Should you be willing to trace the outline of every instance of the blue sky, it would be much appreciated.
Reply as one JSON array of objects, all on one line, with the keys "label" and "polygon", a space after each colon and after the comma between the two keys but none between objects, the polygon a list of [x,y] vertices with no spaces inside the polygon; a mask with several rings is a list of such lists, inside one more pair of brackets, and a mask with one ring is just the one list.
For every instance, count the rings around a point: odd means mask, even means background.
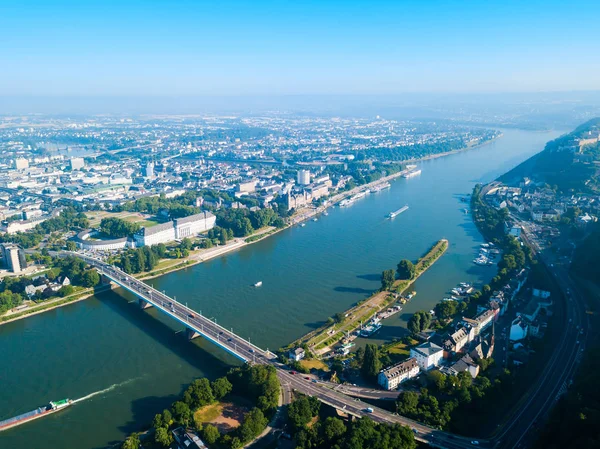
[{"label": "blue sky", "polygon": [[600,90],[600,1],[494,1],[374,1],[217,1],[54,1],[0,0],[0,95],[153,95],[265,95],[326,94],[390,94],[408,92],[494,92]]}]

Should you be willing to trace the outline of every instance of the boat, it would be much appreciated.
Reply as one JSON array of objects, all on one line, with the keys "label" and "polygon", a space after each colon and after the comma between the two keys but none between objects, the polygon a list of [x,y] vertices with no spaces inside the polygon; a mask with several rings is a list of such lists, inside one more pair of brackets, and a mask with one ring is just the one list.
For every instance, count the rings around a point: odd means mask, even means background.
[{"label": "boat", "polygon": [[317,218],[312,218],[314,219],[311,221],[316,222],[319,220]]},{"label": "boat", "polygon": [[303,227],[305,226],[305,223],[301,223],[300,226]]},{"label": "boat", "polygon": [[262,281],[259,281],[255,283],[254,286],[255,287],[261,287],[263,283]]},{"label": "boat", "polygon": [[389,213],[388,217],[391,219],[395,218],[395,217],[409,209],[408,205],[406,205],[401,208],[397,210],[390,213]]},{"label": "boat", "polygon": [[341,201],[339,205],[342,207],[345,207],[350,205],[354,202],[350,199],[345,199]]},{"label": "boat", "polygon": [[322,215],[328,216],[329,215],[328,212],[324,212],[324,214]]},{"label": "boat", "polygon": [[380,330],[382,326],[378,321],[375,321],[360,330],[360,336],[368,338]]},{"label": "boat", "polygon": [[63,399],[58,401],[51,401],[47,406],[38,408],[32,411],[1,421],[0,422],[0,431],[6,430],[48,415],[55,413],[68,407],[73,404],[73,401],[69,399]]},{"label": "boat", "polygon": [[378,313],[377,317],[380,319],[386,319],[402,311],[402,307],[400,305],[396,305],[396,306],[389,307],[388,309],[382,312]]},{"label": "boat", "polygon": [[403,175],[402,174],[403,178],[408,179],[417,176],[421,174],[421,170],[419,169],[415,170],[412,170],[408,172]]},{"label": "boat", "polygon": [[385,183],[374,186],[371,190],[371,192],[375,193],[379,192],[383,190],[391,187],[391,185],[389,182],[385,182]]}]

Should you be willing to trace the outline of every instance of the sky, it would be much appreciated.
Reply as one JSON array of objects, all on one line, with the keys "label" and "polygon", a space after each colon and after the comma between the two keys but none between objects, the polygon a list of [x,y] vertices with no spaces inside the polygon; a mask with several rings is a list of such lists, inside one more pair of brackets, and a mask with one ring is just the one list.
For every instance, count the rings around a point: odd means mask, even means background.
[{"label": "sky", "polygon": [[106,1],[0,0],[0,96],[141,96],[232,95],[379,95],[407,93],[547,92],[583,90],[600,90],[600,1],[529,0],[397,1],[304,1],[229,0],[163,1]]}]

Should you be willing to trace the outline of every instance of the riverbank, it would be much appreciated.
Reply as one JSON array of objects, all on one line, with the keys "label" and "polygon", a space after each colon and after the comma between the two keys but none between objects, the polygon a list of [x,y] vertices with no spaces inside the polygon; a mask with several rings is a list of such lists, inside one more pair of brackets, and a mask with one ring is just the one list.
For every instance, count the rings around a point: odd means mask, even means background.
[{"label": "riverbank", "polygon": [[342,313],[343,318],[337,322],[331,322],[301,337],[284,348],[289,349],[301,346],[307,346],[314,356],[320,356],[332,350],[332,346],[356,332],[359,327],[370,320],[378,313],[403,297],[402,295],[446,252],[449,244],[448,239],[441,239],[426,252],[416,263],[414,276],[409,280],[396,280],[391,289],[377,292],[368,298]]},{"label": "riverbank", "polygon": [[[278,233],[283,230],[311,219],[349,197],[363,191],[400,177],[410,170],[406,169],[382,178],[376,181],[356,187],[350,190],[336,194],[329,198],[326,204],[313,209],[305,209],[291,217],[290,222],[284,227],[259,230],[250,236],[243,238],[236,238],[225,245],[192,253],[188,258],[176,260],[171,265],[161,268],[156,268],[150,272],[140,273],[136,277],[141,280],[148,281],[170,273],[186,269],[237,250],[247,245],[259,242]],[[31,308],[4,322],[0,316],[0,325],[16,320],[26,318],[33,315],[87,299],[94,295],[90,293],[84,297],[75,300],[59,303],[47,303]],[[413,163],[450,155],[472,149],[496,141],[497,137],[481,144],[457,150],[403,162],[404,163]],[[171,258],[164,261],[170,262]]]}]

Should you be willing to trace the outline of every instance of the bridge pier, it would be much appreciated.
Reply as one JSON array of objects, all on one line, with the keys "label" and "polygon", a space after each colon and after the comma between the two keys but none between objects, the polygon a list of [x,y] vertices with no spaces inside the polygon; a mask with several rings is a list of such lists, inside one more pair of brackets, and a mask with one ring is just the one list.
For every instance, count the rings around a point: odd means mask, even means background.
[{"label": "bridge pier", "polygon": [[100,274],[100,284],[103,285],[111,285],[112,280],[111,282],[110,278],[103,274]]},{"label": "bridge pier", "polygon": [[186,328],[186,338],[189,340],[193,340],[193,339],[201,336],[201,334],[190,328]]},{"label": "bridge pier", "polygon": [[138,300],[139,308],[143,310],[152,307],[152,304],[148,302],[141,298],[139,298]]}]

